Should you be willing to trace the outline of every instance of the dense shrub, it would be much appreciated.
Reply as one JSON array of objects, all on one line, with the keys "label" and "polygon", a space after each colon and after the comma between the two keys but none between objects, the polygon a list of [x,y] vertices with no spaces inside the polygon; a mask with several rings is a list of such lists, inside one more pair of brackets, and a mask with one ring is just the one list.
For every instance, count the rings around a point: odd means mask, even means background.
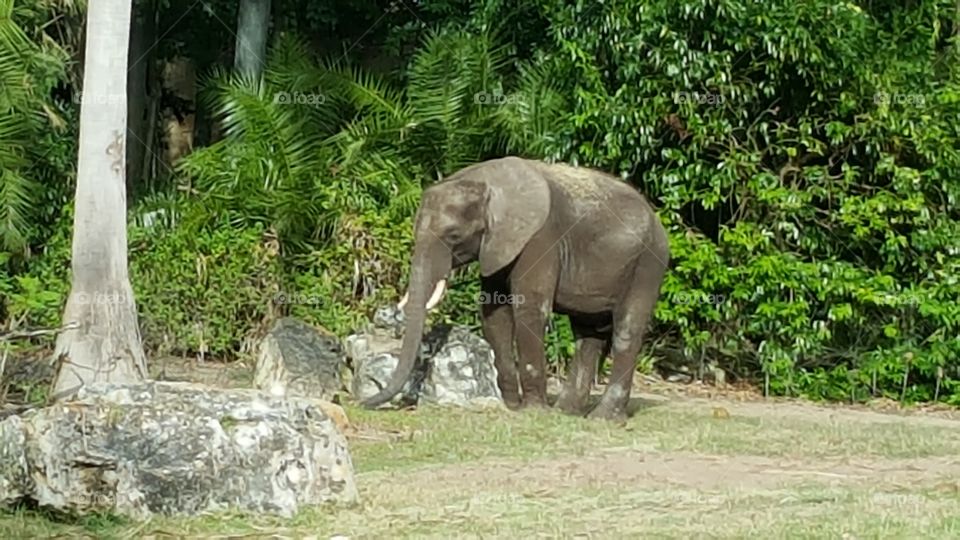
[{"label": "dense shrub", "polygon": [[131,228],[130,244],[131,279],[137,299],[143,338],[149,348],[165,353],[181,353],[200,352],[222,358],[238,353],[271,314],[273,298],[271,292],[280,291],[282,277],[276,250],[264,228],[254,226],[238,229],[225,226],[197,231],[180,226],[167,231],[160,227]]},{"label": "dense shrub", "polygon": [[344,216],[329,245],[294,259],[289,265],[285,304],[287,313],[320,325],[330,331],[342,336],[363,327],[379,306],[398,301],[404,290],[403,282],[412,248],[412,227],[408,219],[398,223],[388,215],[366,214],[358,216]]},{"label": "dense shrub", "polygon": [[960,265],[958,255],[960,169],[956,45],[943,32],[957,17],[953,2],[871,3],[872,12],[855,4],[821,0],[810,2],[679,1],[586,3],[540,2],[554,40],[545,61],[555,67],[555,77],[576,100],[568,121],[556,135],[552,155],[622,172],[657,200],[671,228],[674,260],[657,313],[657,334],[670,336],[692,358],[705,354],[740,375],[769,382],[769,391],[835,399],[860,399],[874,392],[910,399],[932,399],[936,377],[941,377],[940,395],[954,400],[960,365]]},{"label": "dense shrub", "polygon": [[[151,354],[194,354],[202,352],[212,357],[231,358],[240,352],[254,333],[279,310],[274,305],[283,280],[283,273],[275,247],[271,246],[270,236],[262,227],[234,228],[225,226],[203,229],[155,224],[148,227],[133,223],[129,229],[130,271],[144,344]],[[0,280],[0,289],[11,324],[23,327],[58,327],[69,290],[70,221],[67,215],[43,253],[34,258],[28,272]]]}]

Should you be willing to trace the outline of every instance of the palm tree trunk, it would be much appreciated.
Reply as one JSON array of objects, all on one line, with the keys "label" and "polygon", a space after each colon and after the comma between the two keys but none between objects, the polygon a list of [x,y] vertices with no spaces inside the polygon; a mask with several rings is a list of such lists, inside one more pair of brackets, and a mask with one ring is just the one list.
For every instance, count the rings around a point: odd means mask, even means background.
[{"label": "palm tree trunk", "polygon": [[136,308],[128,274],[126,216],[125,156],[127,103],[126,90],[131,0],[90,0],[88,4],[83,89],[81,107],[78,164],[71,267],[72,285],[63,316],[65,326],[75,322],[78,326],[61,334],[57,340],[56,355],[61,361],[54,388],[56,397],[64,398],[80,387],[95,382],[131,382],[147,378],[146,363],[139,332]]}]

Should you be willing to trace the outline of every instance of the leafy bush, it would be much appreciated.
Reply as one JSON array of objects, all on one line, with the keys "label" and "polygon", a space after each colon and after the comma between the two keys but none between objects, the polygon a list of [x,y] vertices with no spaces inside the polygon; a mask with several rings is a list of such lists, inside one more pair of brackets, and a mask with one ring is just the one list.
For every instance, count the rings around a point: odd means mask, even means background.
[{"label": "leafy bush", "polygon": [[[42,251],[33,257],[26,272],[15,274],[0,273],[0,312],[6,314],[6,325],[13,327],[60,327],[62,311],[69,293],[69,267],[71,243],[70,232],[72,225],[72,217],[67,214],[60,218],[52,236],[48,240]],[[4,256],[0,253],[0,268],[3,268]]]},{"label": "leafy bush", "polygon": [[[178,167],[184,181],[198,192],[185,219],[187,228],[209,228],[224,222],[236,227],[263,226],[276,231],[287,274],[282,312],[300,316],[339,334],[358,328],[377,306],[396,301],[403,291],[412,244],[411,221],[423,184],[481,159],[524,148],[534,149],[543,144],[542,131],[559,109],[560,100],[552,93],[542,71],[535,68],[510,69],[510,50],[487,37],[454,30],[430,33],[406,68],[402,86],[359,70],[313,59],[303,41],[283,36],[272,50],[264,78],[253,82],[218,70],[207,79],[203,100],[225,127],[223,139],[186,157]],[[451,289],[436,318],[479,327],[476,272]],[[512,96],[509,85],[544,98],[540,101],[513,99],[498,107],[489,102]]]},{"label": "leafy bush", "polygon": [[412,226],[409,219],[398,224],[389,215],[365,214],[358,216],[343,216],[333,241],[328,246],[297,258],[288,265],[288,284],[285,290],[286,300],[284,312],[322,326],[338,335],[343,336],[363,328],[379,306],[396,302],[403,293],[402,276],[406,275],[409,255],[412,249]]},{"label": "leafy bush", "polygon": [[270,236],[261,226],[239,229],[225,226],[198,230],[182,227],[167,229],[157,226],[152,228],[133,227],[130,231],[130,251],[131,279],[137,300],[143,339],[148,348],[165,353],[188,353],[203,352],[207,355],[230,358],[249,345],[249,339],[272,314],[273,293],[280,290],[282,275],[275,243],[271,244]]},{"label": "leafy bush", "polygon": [[75,133],[68,108],[52,99],[51,91],[67,78],[68,52],[46,32],[55,13],[66,18],[72,14],[73,6],[41,5],[37,3],[22,5],[9,0],[1,0],[0,5],[0,125],[0,253],[8,253],[0,269],[16,268],[29,256],[31,247],[41,243],[49,235],[69,192],[70,163],[75,159],[73,137],[63,137]]},{"label": "leafy bush", "polygon": [[623,173],[656,199],[671,229],[673,262],[656,315],[658,336],[667,336],[692,359],[705,354],[742,377],[765,381],[772,393],[835,399],[859,399],[874,394],[914,400],[953,395],[960,368],[960,301],[958,253],[960,169],[956,48],[940,29],[955,26],[957,10],[953,2],[870,3],[872,11],[855,4],[821,0],[810,2],[670,1],[578,4],[545,0],[539,3],[550,24],[552,42],[544,56],[568,95],[578,96],[569,119],[553,137],[552,155]]},{"label": "leafy bush", "polygon": [[[276,313],[275,296],[281,289],[283,274],[275,244],[270,242],[270,235],[261,227],[237,228],[222,226],[209,229],[197,229],[158,223],[150,226],[134,223],[129,229],[130,271],[144,344],[150,353],[173,354],[192,354],[203,352],[210,356],[229,359],[241,352],[251,336]],[[60,325],[62,313],[70,288],[69,281],[71,216],[66,212],[60,226],[43,253],[33,259],[28,272],[0,280],[0,289],[11,324],[23,327],[55,327]],[[137,208],[132,214],[141,214],[144,208]]]}]

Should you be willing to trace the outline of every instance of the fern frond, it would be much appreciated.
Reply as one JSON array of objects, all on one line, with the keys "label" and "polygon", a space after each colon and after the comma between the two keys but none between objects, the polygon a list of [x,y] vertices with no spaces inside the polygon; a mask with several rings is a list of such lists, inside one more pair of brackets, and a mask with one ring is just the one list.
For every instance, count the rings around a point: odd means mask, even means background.
[{"label": "fern frond", "polygon": [[35,183],[11,170],[1,170],[0,175],[0,244],[4,249],[12,252],[23,248],[26,243],[26,232],[30,225],[30,216],[22,209],[29,209],[33,199],[33,195],[38,189]]},{"label": "fern frond", "polygon": [[34,145],[33,139],[41,118],[43,102],[33,95],[33,86],[30,71],[34,55],[40,52],[13,19],[14,5],[13,0],[0,0],[0,247],[9,251],[18,251],[25,246],[35,204],[41,192],[35,181],[28,177],[28,169],[31,164],[28,148]]}]

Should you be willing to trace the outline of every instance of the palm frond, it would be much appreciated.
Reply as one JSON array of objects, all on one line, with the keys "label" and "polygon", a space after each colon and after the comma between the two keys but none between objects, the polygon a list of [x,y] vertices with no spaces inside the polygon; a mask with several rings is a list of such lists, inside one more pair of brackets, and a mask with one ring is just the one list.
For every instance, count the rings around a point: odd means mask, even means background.
[{"label": "palm frond", "polygon": [[555,81],[561,80],[550,65],[541,63],[534,65],[522,65],[519,69],[520,74],[515,98],[496,110],[497,131],[504,135],[504,142],[509,152],[514,153],[543,156],[547,153],[551,143],[556,139],[562,126],[560,125],[568,106],[566,99]]},{"label": "palm frond", "polygon": [[[521,123],[534,117],[527,112],[505,117],[502,104],[490,105],[477,98],[477,94],[504,95],[510,59],[509,48],[499,45],[487,34],[480,37],[463,31],[440,31],[428,35],[421,50],[412,58],[405,87],[399,87],[378,76],[337,61],[315,61],[302,39],[282,37],[272,47],[263,79],[246,80],[226,71],[212,72],[205,84],[206,105],[223,124],[226,138],[183,159],[179,170],[192,179],[210,216],[242,223],[259,220],[275,228],[288,246],[307,248],[330,239],[342,215],[385,214],[396,220],[408,218],[417,207],[423,183],[507,148],[513,138],[497,132],[506,126],[517,131],[516,140],[525,141],[531,136]],[[312,107],[276,99],[281,94],[294,101],[296,92],[323,94],[324,100]]]},{"label": "palm frond", "polygon": [[33,195],[38,190],[35,183],[11,170],[1,170],[0,175],[0,245],[6,250],[12,252],[22,249],[26,242],[26,232],[30,226],[30,216],[20,209],[29,209],[33,199]]},{"label": "palm frond", "polygon": [[40,192],[35,182],[27,176],[30,164],[28,148],[32,146],[41,115],[43,102],[34,96],[30,70],[33,65],[32,55],[40,52],[13,19],[14,5],[13,0],[0,0],[0,247],[6,250],[15,251],[22,249],[26,243],[34,206]]}]

